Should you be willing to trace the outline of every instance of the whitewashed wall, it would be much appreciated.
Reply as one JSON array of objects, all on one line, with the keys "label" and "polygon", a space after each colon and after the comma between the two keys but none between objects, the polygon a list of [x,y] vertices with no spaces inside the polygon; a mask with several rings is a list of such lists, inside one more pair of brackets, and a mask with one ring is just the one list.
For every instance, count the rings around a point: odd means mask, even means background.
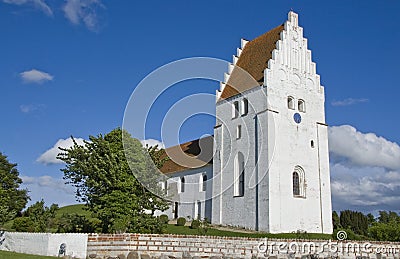
[{"label": "whitewashed wall", "polygon": [[[168,185],[168,192],[167,196],[174,202],[178,202],[178,217],[181,217],[193,219],[198,218],[199,213],[201,220],[205,218],[210,219],[211,217],[212,201],[211,197],[212,191],[212,165],[207,165],[200,168],[186,170],[168,175],[170,177],[167,181]],[[154,215],[159,215],[164,214],[168,215],[171,220],[175,215],[173,203],[170,208],[164,212],[156,211]],[[207,175],[206,189],[204,192],[201,188],[201,178],[203,174]],[[185,192],[180,192],[180,178],[185,176]]]},{"label": "whitewashed wall", "polygon": [[[222,155],[214,160],[214,178],[213,223],[238,226],[275,233],[290,232],[300,230],[316,233],[332,233],[330,180],[327,131],[324,106],[325,102],[324,89],[320,82],[320,77],[316,72],[316,65],[312,61],[311,52],[307,47],[307,40],[303,36],[303,29],[299,27],[297,14],[290,12],[279,40],[265,71],[264,86],[257,87],[217,103],[216,115],[218,119],[214,134],[216,141],[214,153]],[[233,192],[235,155],[239,152],[243,153],[245,160],[245,191],[243,197],[235,197]],[[304,197],[294,197],[292,175],[297,165],[305,170]],[[232,106],[235,101],[240,101],[246,97],[250,103],[248,115],[232,118]],[[291,95],[295,100],[295,109],[288,109],[287,99]],[[297,103],[300,99],[305,101],[305,112],[299,111]],[[242,137],[236,140],[236,130],[238,125],[242,125]],[[294,113],[300,113],[302,117],[301,123],[296,123],[293,118]]]},{"label": "whitewashed wall", "polygon": [[58,256],[60,245],[65,242],[66,245],[66,255],[78,258],[86,258],[88,234],[69,233],[63,234],[39,233],[10,232],[9,232],[5,232],[3,236],[4,240],[0,246],[0,250],[39,255],[50,256]]}]

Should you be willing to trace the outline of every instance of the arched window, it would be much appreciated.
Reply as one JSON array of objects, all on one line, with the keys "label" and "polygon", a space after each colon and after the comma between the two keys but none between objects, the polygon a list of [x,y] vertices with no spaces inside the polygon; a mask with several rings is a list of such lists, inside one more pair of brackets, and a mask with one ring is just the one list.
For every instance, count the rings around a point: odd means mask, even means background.
[{"label": "arched window", "polygon": [[238,117],[239,115],[239,103],[240,102],[236,101],[233,103],[232,110],[232,117],[233,119]]},{"label": "arched window", "polygon": [[241,137],[241,125],[237,125],[236,135],[236,139],[240,139]]},{"label": "arched window", "polygon": [[163,186],[164,184],[163,188],[164,186],[164,194],[167,195],[168,193],[168,182],[166,181],[165,180]]},{"label": "arched window", "polygon": [[185,190],[185,179],[186,178],[182,177],[180,179],[180,192],[182,192],[182,194]]},{"label": "arched window", "polygon": [[244,98],[242,100],[241,115],[244,116],[248,114],[248,99]]},{"label": "arched window", "polygon": [[200,177],[202,177],[202,187],[201,191],[206,191],[207,177],[208,176],[204,174]]},{"label": "arched window", "polygon": [[305,174],[303,168],[299,166],[296,166],[294,170],[292,175],[293,189],[293,196],[296,197],[301,197],[305,198],[306,191],[305,188]]},{"label": "arched window", "polygon": [[298,111],[303,112],[307,111],[306,110],[305,105],[305,101],[301,99],[299,100],[298,101]]},{"label": "arched window", "polygon": [[300,194],[300,187],[299,176],[297,172],[293,172],[293,195],[295,196],[299,196]]},{"label": "arched window", "polygon": [[287,99],[287,102],[288,108],[294,110],[295,108],[295,101],[293,97],[291,96],[290,95]]},{"label": "arched window", "polygon": [[245,176],[244,157],[243,155],[240,151],[236,156],[234,166],[234,196],[243,196],[244,194],[245,180]]}]

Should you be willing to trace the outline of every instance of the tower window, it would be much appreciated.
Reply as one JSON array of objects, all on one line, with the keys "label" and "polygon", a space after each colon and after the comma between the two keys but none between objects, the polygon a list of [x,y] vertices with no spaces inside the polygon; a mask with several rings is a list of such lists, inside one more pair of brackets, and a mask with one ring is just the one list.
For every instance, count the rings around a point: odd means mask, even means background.
[{"label": "tower window", "polygon": [[168,193],[168,182],[166,181],[164,181],[163,188],[164,186],[163,190],[164,188],[164,194],[167,195]]},{"label": "tower window", "polygon": [[241,125],[239,125],[237,126],[236,135],[236,139],[240,139],[241,137]]},{"label": "tower window", "polygon": [[243,116],[247,115],[248,113],[248,99],[244,98],[242,101],[241,114]]},{"label": "tower window", "polygon": [[291,96],[289,96],[287,100],[287,102],[288,108],[294,110],[295,108],[295,101],[293,97]]},{"label": "tower window", "polygon": [[233,103],[232,110],[232,117],[233,119],[238,117],[239,113],[239,103],[240,102],[236,101]]},{"label": "tower window", "polygon": [[206,191],[206,185],[207,179],[207,175],[203,174],[201,177],[201,191]]},{"label": "tower window", "polygon": [[185,179],[186,178],[182,177],[180,179],[180,192],[182,192],[182,194],[185,190]]},{"label": "tower window", "polygon": [[299,176],[297,172],[293,172],[293,195],[295,196],[299,196],[300,194],[300,187]]},{"label": "tower window", "polygon": [[292,174],[292,178],[293,194],[294,197],[301,197],[305,198],[305,174],[303,168],[299,167],[301,166],[296,166]]},{"label": "tower window", "polygon": [[298,99],[298,110],[301,112],[305,112],[305,101],[300,99],[299,101]]},{"label": "tower window", "polygon": [[311,140],[311,147],[314,148],[314,142],[315,141]]},{"label": "tower window", "polygon": [[236,156],[234,166],[234,196],[237,197],[244,196],[245,178],[244,159],[243,155],[240,151]]}]

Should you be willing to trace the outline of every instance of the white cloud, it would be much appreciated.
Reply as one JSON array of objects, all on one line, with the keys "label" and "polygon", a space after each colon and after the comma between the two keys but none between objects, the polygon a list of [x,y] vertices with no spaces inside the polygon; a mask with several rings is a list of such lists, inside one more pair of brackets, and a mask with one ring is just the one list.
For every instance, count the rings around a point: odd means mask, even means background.
[{"label": "white cloud", "polygon": [[[54,146],[42,154],[36,161],[45,164],[59,164],[64,162],[56,158],[59,153],[61,152],[59,148],[59,147],[64,148],[68,148],[73,146],[74,144],[72,138],[69,138],[65,139],[59,139]],[[78,145],[84,145],[84,139],[80,138],[75,138],[75,142],[76,141]]]},{"label": "white cloud", "polygon": [[73,24],[77,25],[83,22],[88,29],[93,31],[97,31],[99,26],[98,15],[97,13],[99,9],[105,9],[104,5],[102,4],[100,0],[66,0],[66,3],[63,8],[64,13],[66,18]]},{"label": "white cloud", "polygon": [[358,131],[353,127],[348,125],[329,127],[329,142],[332,198],[333,209],[338,210],[350,209],[366,212],[375,212],[381,210],[389,210],[396,211],[400,206],[400,146],[396,143],[387,140],[372,133],[362,133]]},{"label": "white cloud", "polygon": [[21,112],[25,113],[29,113],[42,110],[46,108],[46,105],[42,104],[22,104],[24,105],[20,105],[20,108]]},{"label": "white cloud", "polygon": [[358,131],[353,127],[348,125],[344,125],[340,126],[329,127],[329,148],[331,155],[331,157],[345,160],[353,165],[362,166],[375,166],[395,170],[400,169],[400,146],[396,143],[389,141],[382,137],[380,137],[373,133],[362,133]]},{"label": "white cloud", "polygon": [[28,185],[34,183],[36,181],[34,177],[32,177],[21,175],[20,177],[22,180],[24,184]]},{"label": "white cloud", "polygon": [[355,104],[360,103],[368,102],[369,100],[365,98],[361,98],[357,99],[353,98],[346,98],[346,99],[338,101],[332,101],[331,104],[333,106],[347,106]]},{"label": "white cloud", "polygon": [[335,210],[354,209],[364,211],[390,210],[395,211],[400,207],[400,171],[388,171],[380,167],[354,167],[338,163],[336,164],[331,164],[331,183],[333,206]]},{"label": "white cloud", "polygon": [[22,79],[25,83],[35,83],[39,84],[43,83],[47,81],[52,81],[54,77],[54,76],[51,75],[45,72],[34,69],[31,69],[33,70],[21,72],[20,75]]},{"label": "white cloud", "polygon": [[146,144],[150,146],[153,146],[158,145],[158,148],[162,148],[163,150],[165,148],[164,144],[158,140],[154,139],[145,139],[147,140],[142,140],[140,141],[145,148],[146,146]]},{"label": "white cloud", "polygon": [[39,176],[35,177],[31,176],[21,175],[21,179],[23,180],[21,187],[29,189],[29,195],[31,198],[30,203],[29,201],[28,206],[43,198],[47,205],[54,203],[58,204],[59,206],[63,206],[77,203],[75,197],[75,188],[71,185],[65,184],[65,180],[62,179],[62,177],[59,178],[47,175]]},{"label": "white cloud", "polygon": [[23,5],[28,4],[32,5],[37,9],[41,10],[43,12],[47,15],[52,16],[53,14],[53,13],[50,7],[46,4],[44,0],[3,0],[3,2],[8,4]]}]

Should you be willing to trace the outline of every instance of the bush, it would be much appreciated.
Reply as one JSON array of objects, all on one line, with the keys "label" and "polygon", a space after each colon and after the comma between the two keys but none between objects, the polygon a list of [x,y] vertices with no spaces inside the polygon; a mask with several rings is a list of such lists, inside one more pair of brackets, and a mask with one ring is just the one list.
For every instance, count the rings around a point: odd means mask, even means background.
[{"label": "bush", "polygon": [[191,223],[191,224],[190,228],[194,229],[198,229],[199,228],[201,223],[200,222],[199,220],[193,220]]},{"label": "bush", "polygon": [[32,221],[31,218],[27,217],[19,217],[15,219],[14,220],[12,228],[16,230],[18,232],[35,232],[36,228],[36,226],[35,222]]},{"label": "bush", "polygon": [[177,220],[177,224],[175,225],[180,226],[184,226],[186,223],[186,219],[182,217],[179,217]]},{"label": "bush", "polygon": [[164,214],[163,214],[159,216],[160,221],[165,224],[168,224],[169,220],[169,219],[168,215]]}]

